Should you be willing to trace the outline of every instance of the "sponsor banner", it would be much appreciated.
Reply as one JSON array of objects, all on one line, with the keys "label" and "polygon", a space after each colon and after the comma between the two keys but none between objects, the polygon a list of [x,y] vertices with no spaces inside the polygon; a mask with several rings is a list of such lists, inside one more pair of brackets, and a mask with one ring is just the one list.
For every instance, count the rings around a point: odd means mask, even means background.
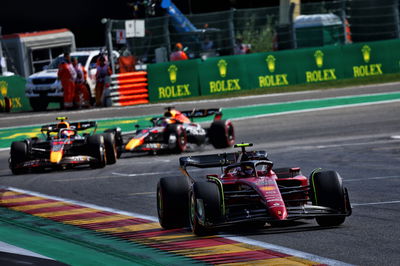
[{"label": "sponsor banner", "polygon": [[157,102],[167,100],[199,96],[199,86],[198,71],[200,59],[192,60],[179,61],[164,63],[152,64],[148,65],[148,77],[149,83],[148,87],[149,91],[149,98],[150,102]]},{"label": "sponsor banner", "polygon": [[0,112],[11,112],[26,111],[31,110],[31,106],[30,106],[28,98],[26,98],[25,93],[25,86],[26,80],[20,76],[14,75],[15,76],[0,77]]},{"label": "sponsor banner", "polygon": [[324,46],[326,47],[321,47],[302,49],[297,50],[297,52],[293,54],[293,58],[289,61],[296,66],[297,72],[297,82],[300,84],[308,84],[322,82],[339,80],[344,78],[343,64],[342,59],[340,47],[336,46]]},{"label": "sponsor banner", "polygon": [[218,57],[208,58],[206,61],[202,62],[199,68],[200,85],[201,95],[211,95],[225,93],[250,89],[247,74],[246,55],[237,55],[235,56]]},{"label": "sponsor banner", "polygon": [[280,52],[263,53],[251,54],[246,56],[243,61],[246,66],[246,74],[248,78],[248,87],[252,89],[261,88],[266,88],[291,85],[297,83],[297,78],[295,64],[290,64],[287,62],[292,62],[297,53],[294,51],[278,51]]},{"label": "sponsor banner", "polygon": [[400,71],[400,42],[397,40],[387,41],[363,43],[342,46],[342,57],[344,70],[346,78],[358,78],[383,75],[389,73],[395,73]]}]

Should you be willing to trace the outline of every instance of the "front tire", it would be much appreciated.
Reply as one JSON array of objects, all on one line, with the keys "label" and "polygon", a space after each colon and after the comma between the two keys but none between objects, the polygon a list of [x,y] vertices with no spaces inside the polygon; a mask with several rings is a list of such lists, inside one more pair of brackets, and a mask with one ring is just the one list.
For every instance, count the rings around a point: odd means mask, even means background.
[{"label": "front tire", "polygon": [[28,159],[28,146],[26,142],[22,141],[17,141],[19,142],[12,142],[10,150],[10,168],[13,174],[15,175],[22,174],[28,171],[26,170],[28,169],[18,167],[18,165],[22,163]]},{"label": "front tire", "polygon": [[115,135],[112,133],[103,133],[102,135],[104,139],[105,151],[107,162],[107,164],[115,164],[117,159],[117,151],[115,139]]},{"label": "front tire", "polygon": [[161,226],[165,229],[170,229],[183,227],[187,225],[189,221],[188,197],[189,185],[188,181],[185,177],[176,176],[172,177],[164,177],[160,179],[157,185],[157,209],[159,222]]},{"label": "front tire", "polygon": [[212,123],[208,131],[209,140],[214,147],[218,149],[225,148],[227,148],[233,146],[235,142],[235,138],[234,129],[232,122],[229,120],[217,120]]},{"label": "front tire", "polygon": [[106,157],[105,152],[104,137],[101,135],[94,135],[88,137],[88,146],[90,153],[90,155],[96,159],[96,160],[90,163],[91,168],[104,168],[106,165]]},{"label": "front tire", "polygon": [[214,230],[210,227],[217,221],[221,218],[222,214],[221,203],[221,199],[220,192],[218,187],[215,183],[209,182],[194,182],[192,190],[190,193],[190,222],[191,228],[193,233],[199,236],[207,235],[212,234]]},{"label": "front tire", "polygon": [[342,215],[333,215],[316,217],[317,223],[321,226],[337,226],[341,224],[345,221],[347,195],[343,186],[341,177],[337,172],[333,171],[321,171],[321,172],[312,173],[310,182],[311,188],[311,200],[314,205],[328,207],[338,211]]}]

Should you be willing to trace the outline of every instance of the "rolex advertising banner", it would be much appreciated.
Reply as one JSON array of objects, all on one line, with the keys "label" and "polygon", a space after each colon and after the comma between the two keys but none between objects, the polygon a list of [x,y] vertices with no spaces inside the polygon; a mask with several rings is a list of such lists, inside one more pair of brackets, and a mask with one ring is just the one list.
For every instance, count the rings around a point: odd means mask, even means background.
[{"label": "rolex advertising banner", "polygon": [[288,62],[295,65],[297,70],[297,81],[300,85],[306,83],[306,84],[329,81],[332,81],[344,78],[343,63],[341,51],[340,46],[327,46],[323,47],[319,47],[295,50],[296,54],[293,54],[293,58]]},{"label": "rolex advertising banner", "polygon": [[215,57],[209,58],[202,63],[199,68],[200,85],[201,89],[201,95],[210,95],[245,90],[250,89],[246,72],[248,66],[246,63],[246,55],[235,55],[237,56]]},{"label": "rolex advertising banner", "polygon": [[346,78],[358,78],[381,75],[389,73],[395,73],[400,71],[399,65],[400,61],[400,42],[397,40],[392,40],[390,41],[363,43],[342,46],[342,58],[344,71]]},{"label": "rolex advertising banner", "polygon": [[165,63],[151,64],[148,65],[148,80],[149,98],[150,102],[157,102],[165,100],[177,99],[190,97],[199,96],[199,84],[198,69],[201,61],[200,59],[193,60],[177,61]]},{"label": "rolex advertising banner", "polygon": [[297,53],[294,51],[283,51],[267,53],[262,53],[250,54],[245,57],[244,63],[246,66],[246,72],[248,79],[248,85],[250,89],[262,88],[266,88],[282,86],[292,85],[297,83],[297,78],[295,64],[290,64],[287,62],[292,62]]},{"label": "rolex advertising banner", "polygon": [[15,76],[0,77],[0,112],[8,112],[27,111],[32,110],[28,100],[25,95],[25,88],[26,80],[20,76],[14,75]]}]

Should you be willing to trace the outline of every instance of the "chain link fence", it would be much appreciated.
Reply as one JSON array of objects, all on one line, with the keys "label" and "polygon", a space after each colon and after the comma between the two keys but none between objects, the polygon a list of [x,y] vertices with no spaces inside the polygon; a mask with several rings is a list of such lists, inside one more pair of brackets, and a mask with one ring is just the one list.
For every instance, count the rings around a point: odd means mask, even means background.
[{"label": "chain link fence", "polygon": [[113,48],[120,51],[121,55],[133,55],[137,62],[146,64],[167,61],[176,43],[182,43],[189,58],[205,58],[214,56],[229,55],[244,52],[236,50],[239,45],[247,48],[245,52],[263,52],[284,49],[347,43],[390,39],[399,38],[399,0],[336,0],[332,1],[301,4],[301,16],[294,20],[288,25],[279,25],[279,7],[245,9],[190,15],[185,15],[195,27],[196,31],[182,32],[175,30],[169,16],[145,19],[145,37],[126,38],[126,42],[119,40],[118,36],[125,27],[125,20],[112,20],[112,28]]}]

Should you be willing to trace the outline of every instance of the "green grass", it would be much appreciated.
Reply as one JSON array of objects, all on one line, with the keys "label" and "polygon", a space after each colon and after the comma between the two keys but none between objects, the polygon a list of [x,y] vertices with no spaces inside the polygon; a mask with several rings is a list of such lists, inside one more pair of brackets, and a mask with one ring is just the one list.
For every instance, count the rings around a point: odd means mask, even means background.
[{"label": "green grass", "polygon": [[335,88],[342,88],[346,87],[367,85],[387,83],[400,81],[400,73],[396,73],[394,74],[386,74],[377,76],[373,76],[361,78],[344,79],[340,80],[323,82],[317,83],[292,85],[268,88],[263,88],[248,90],[234,91],[226,93],[215,94],[211,95],[206,95],[181,99],[175,99],[162,101],[158,101],[160,102],[182,101],[213,99],[218,99],[223,98],[244,96],[257,95],[291,92],[319,90]]}]

